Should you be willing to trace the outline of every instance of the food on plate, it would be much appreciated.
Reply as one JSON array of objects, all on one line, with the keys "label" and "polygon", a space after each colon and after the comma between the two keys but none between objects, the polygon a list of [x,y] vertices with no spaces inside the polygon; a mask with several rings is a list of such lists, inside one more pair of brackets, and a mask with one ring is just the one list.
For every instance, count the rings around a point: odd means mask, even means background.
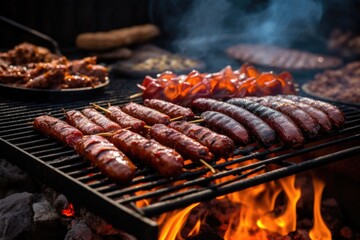
[{"label": "food on plate", "polygon": [[356,35],[353,33],[349,31],[343,31],[339,29],[335,29],[331,34],[328,43],[328,49],[331,51],[337,52],[344,56],[349,57],[360,54],[360,35]]},{"label": "food on plate", "polygon": [[87,135],[82,138],[76,143],[75,148],[76,152],[97,167],[106,175],[113,180],[120,183],[127,183],[131,181],[134,177],[136,168],[134,164],[130,161],[126,155],[119,150],[110,142],[105,138],[101,136],[95,135]]},{"label": "food on plate", "polygon": [[281,94],[295,94],[295,89],[292,77],[288,72],[284,72],[277,75],[271,72],[259,72],[255,67],[245,64],[237,70],[233,71],[229,65],[217,73],[203,73],[193,70],[187,75],[177,75],[171,72],[165,72],[161,73],[155,78],[148,76],[145,77],[141,85],[138,85],[142,92],[143,99],[159,99],[171,102],[185,106],[191,103],[195,98],[201,98],[228,99],[234,97],[255,96],[259,96]]},{"label": "food on plate", "polygon": [[173,149],[164,146],[152,139],[148,139],[138,134],[128,130],[123,129],[118,131],[114,134],[109,137],[109,141],[111,142],[128,156],[132,159],[137,160],[146,165],[154,169],[158,172],[163,176],[168,177],[173,177],[178,175],[182,173],[182,169],[184,162],[182,156]]},{"label": "food on plate", "polygon": [[348,64],[342,68],[334,70],[327,70],[322,73],[318,73],[313,80],[305,84],[306,88],[304,90],[312,94],[317,96],[345,102],[360,103],[360,61],[348,63]]},{"label": "food on plate", "polygon": [[296,124],[292,120],[282,113],[273,109],[264,106],[256,102],[247,99],[241,98],[234,98],[227,101],[229,103],[246,109],[258,116],[272,127],[275,131],[281,141],[286,145],[293,148],[297,148],[302,147],[304,142],[304,138],[300,130]]},{"label": "food on plate", "polygon": [[26,43],[23,43],[8,51],[0,54],[0,83],[17,87],[41,89],[68,89],[90,87],[95,87],[106,82],[108,79],[108,70],[103,66],[96,64],[96,57],[89,57],[82,59],[69,61],[66,57],[58,56],[50,53],[47,49]]},{"label": "food on plate", "polygon": [[185,158],[190,159],[194,161],[198,161],[203,160],[207,162],[212,161],[214,158],[213,154],[209,150],[209,149],[193,139],[183,134],[178,131],[163,124],[155,124],[150,128],[149,135],[154,139],[160,143],[164,145],[174,149],[178,152]]},{"label": "food on plate", "polygon": [[284,98],[287,98],[291,100],[301,102],[312,106],[316,108],[321,110],[327,114],[330,119],[332,123],[336,128],[340,128],[344,125],[345,121],[345,117],[341,110],[332,104],[321,101],[315,100],[310,98],[292,95],[283,95]]},{"label": "food on plate", "polygon": [[70,111],[65,111],[66,121],[67,122],[71,125],[80,130],[83,134],[88,135],[96,134],[98,133],[105,132],[105,129],[93,122],[84,115],[79,111],[75,110],[68,110]]},{"label": "food on plate", "polygon": [[151,108],[155,109],[171,117],[172,118],[177,118],[181,117],[181,119],[186,120],[191,120],[193,119],[195,115],[194,114],[190,108],[186,108],[179,105],[175,104],[165,101],[157,99],[145,99],[144,101],[144,105]]},{"label": "food on plate", "polygon": [[78,48],[89,50],[104,50],[131,44],[137,43],[144,42],[159,35],[160,31],[157,26],[150,24],[143,24],[145,25],[140,25],[117,29],[105,32],[82,33],[76,37],[76,44]]},{"label": "food on plate", "polygon": [[202,112],[205,111],[214,111],[222,113],[232,118],[245,127],[240,136],[241,136],[242,141],[240,142],[244,145],[248,143],[250,139],[250,133],[263,147],[269,147],[274,144],[276,140],[276,136],[274,130],[265,122],[257,116],[247,110],[228,103],[219,101],[212,99],[200,98],[193,101],[192,106],[195,109]]},{"label": "food on plate", "polygon": [[121,129],[121,126],[108,118],[96,110],[92,108],[85,108],[80,112],[88,118],[95,123],[100,126],[107,132],[113,131]]},{"label": "food on plate", "polygon": [[179,72],[177,71],[181,71],[198,68],[197,67],[201,64],[198,61],[177,55],[173,54],[164,54],[162,55],[148,58],[142,61],[136,63],[132,65],[130,69],[132,70],[146,72],[153,71],[157,72],[161,72],[169,70]]},{"label": "food on plate", "polygon": [[278,47],[274,46],[251,44],[241,44],[228,48],[226,51],[229,56],[235,59],[240,61],[263,66],[273,67],[281,69],[294,70],[311,70],[331,68],[337,67],[342,64],[342,60],[338,58],[324,55],[311,53],[309,52],[292,49]]},{"label": "food on plate", "polygon": [[83,133],[76,128],[61,120],[50,116],[43,115],[38,117],[34,119],[34,121],[33,125],[34,129],[45,135],[55,139],[58,141],[63,143],[67,145],[67,146],[74,147],[79,140],[83,137]]},{"label": "food on plate", "polygon": [[235,148],[234,143],[230,138],[224,135],[219,134],[207,128],[194,123],[190,123],[185,121],[176,121],[169,124],[169,127],[173,128],[189,137],[194,139],[200,143],[205,146],[216,156],[223,157],[227,158],[233,154]]},{"label": "food on plate", "polygon": [[153,125],[157,123],[165,124],[166,125],[170,123],[170,118],[169,116],[158,111],[154,109],[132,102],[131,102],[121,107],[122,111],[135,118],[139,119],[143,121],[147,124],[149,125]]},{"label": "food on plate", "polygon": [[267,107],[269,107],[281,112],[287,116],[296,123],[296,124],[304,134],[305,135],[310,138],[314,138],[318,136],[320,128],[320,126],[308,113],[304,111],[300,108],[295,105],[290,104],[279,101],[274,100],[276,99],[266,98],[249,97],[246,99],[249,99],[253,101],[255,101]]}]

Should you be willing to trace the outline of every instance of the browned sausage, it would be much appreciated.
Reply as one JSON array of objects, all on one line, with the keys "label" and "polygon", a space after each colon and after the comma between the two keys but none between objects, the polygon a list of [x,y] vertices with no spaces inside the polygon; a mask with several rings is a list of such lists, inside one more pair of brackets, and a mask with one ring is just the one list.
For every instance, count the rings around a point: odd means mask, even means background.
[{"label": "browned sausage", "polygon": [[121,126],[108,118],[99,112],[92,108],[86,108],[81,111],[81,112],[92,121],[102,127],[106,132],[113,131],[121,129]]},{"label": "browned sausage", "polygon": [[312,106],[321,110],[326,113],[335,127],[339,128],[343,126],[345,122],[345,118],[344,115],[340,109],[333,105],[328,103],[316,100],[309,98],[292,95],[281,95],[285,98],[287,98],[294,101],[298,101]]},{"label": "browned sausage", "polygon": [[[243,145],[245,145],[248,137],[247,133],[243,126],[238,122],[232,118],[226,115],[219,112],[211,111],[206,111],[201,114],[202,119],[204,119],[205,123],[208,127],[216,132],[218,132],[227,136],[233,140],[236,143]],[[245,137],[244,135],[245,132]]]},{"label": "browned sausage", "polygon": [[226,158],[230,157],[233,153],[235,148],[234,143],[229,137],[216,133],[205,127],[193,123],[189,123],[185,121],[176,121],[169,124],[169,127],[173,128],[189,137],[194,139],[203,145],[207,147],[213,154],[217,156]]},{"label": "browned sausage", "polygon": [[158,111],[144,106],[133,102],[131,102],[122,107],[122,110],[126,113],[134,117],[144,121],[149,125],[153,125],[158,123],[166,125],[170,123],[170,118],[169,116]]},{"label": "browned sausage", "polygon": [[[197,110],[202,112],[211,110],[222,113],[236,120],[248,130],[261,145],[265,147],[269,147],[276,142],[276,135],[274,130],[265,122],[254,114],[243,108],[226,103],[211,99],[200,98],[192,101],[192,106]],[[246,144],[249,140],[249,136],[248,133],[244,134],[244,139],[247,135],[247,139]]]},{"label": "browned sausage", "polygon": [[136,168],[130,160],[120,151],[111,143],[103,137],[96,135],[91,135],[89,136],[85,136],[80,140],[79,140],[75,146],[75,149],[79,155],[90,161],[94,165],[99,168],[99,170],[113,180],[120,183],[126,183],[130,182],[133,178],[135,173]]},{"label": "browned sausage", "polygon": [[266,96],[265,98],[267,99],[279,101],[283,103],[286,103],[291,104],[298,107],[309,114],[311,117],[317,121],[321,128],[322,132],[326,133],[331,131],[332,129],[332,125],[329,117],[322,111],[307,104],[290,100],[291,99],[284,98],[280,96]]},{"label": "browned sausage", "polygon": [[147,139],[136,133],[124,129],[118,131],[113,135],[109,137],[109,141],[111,142],[128,156],[132,159],[135,159],[151,167],[157,171],[162,175],[167,177],[171,177],[179,175],[182,171],[183,164],[183,159],[181,155],[174,150],[170,148],[164,146],[152,139],[151,140]]},{"label": "browned sausage", "polygon": [[139,133],[140,132],[142,132],[144,130],[145,122],[136,118],[133,117],[125,113],[117,106],[111,106],[107,109],[106,116],[108,117],[112,120],[119,124],[122,128],[126,128],[131,127],[132,130]]},{"label": "browned sausage", "polygon": [[298,107],[294,105],[287,103],[283,103],[279,101],[273,100],[275,99],[261,98],[256,98],[252,97],[250,98],[246,98],[255,101],[267,107],[273,108],[274,109],[284,114],[294,121],[294,122],[304,134],[310,138],[314,138],[318,136],[319,136],[320,125],[307,113]]},{"label": "browned sausage", "polygon": [[34,119],[33,128],[45,135],[55,139],[71,147],[74,147],[77,142],[83,137],[83,133],[74,127],[63,121],[59,119],[49,116],[42,115]]},{"label": "browned sausage", "polygon": [[245,108],[258,116],[265,121],[275,130],[279,137],[282,142],[286,145],[294,148],[298,148],[303,146],[304,140],[303,136],[300,130],[293,121],[283,114],[275,110],[264,106],[260,104],[250,100],[241,98],[234,98],[227,101],[228,103],[236,105]]},{"label": "browned sausage", "polygon": [[81,131],[83,133],[88,135],[95,134],[106,131],[101,127],[93,122],[85,116],[80,112],[76,110],[65,111],[66,119],[66,121],[71,125],[75,127]]},{"label": "browned sausage", "polygon": [[163,124],[154,124],[150,129],[150,136],[160,143],[164,145],[174,149],[182,155],[183,157],[188,158],[194,161],[198,161],[198,160],[202,159],[206,161],[210,161],[213,160],[213,155],[206,146],[201,145],[200,143],[189,137],[183,134],[178,131]]},{"label": "browned sausage", "polygon": [[145,99],[144,101],[144,105],[148,107],[152,108],[169,116],[172,118],[182,117],[183,120],[192,120],[195,116],[191,109],[176,104],[161,100],[157,99]]}]

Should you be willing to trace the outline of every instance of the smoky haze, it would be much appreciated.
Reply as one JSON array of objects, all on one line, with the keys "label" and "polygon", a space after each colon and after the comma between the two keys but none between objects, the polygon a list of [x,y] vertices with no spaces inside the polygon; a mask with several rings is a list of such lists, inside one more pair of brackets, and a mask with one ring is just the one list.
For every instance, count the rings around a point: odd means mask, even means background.
[{"label": "smoky haze", "polygon": [[154,21],[158,20],[164,29],[172,40],[172,47],[176,52],[201,57],[213,53],[217,49],[223,51],[227,44],[234,44],[244,42],[258,43],[284,46],[287,47],[292,46],[293,42],[310,35],[317,36],[317,29],[323,13],[323,3],[318,0],[271,0],[267,1],[223,0],[195,0],[191,1],[183,0],[174,0],[158,1],[154,0],[151,5],[150,14]]}]

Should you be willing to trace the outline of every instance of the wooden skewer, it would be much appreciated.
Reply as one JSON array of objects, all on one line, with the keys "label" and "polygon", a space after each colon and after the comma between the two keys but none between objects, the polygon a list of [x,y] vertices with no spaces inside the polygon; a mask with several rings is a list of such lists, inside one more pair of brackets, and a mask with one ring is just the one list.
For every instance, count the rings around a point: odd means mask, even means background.
[{"label": "wooden skewer", "polygon": [[109,111],[109,110],[98,105],[94,103],[90,103],[90,105],[94,107],[95,109],[99,109],[107,113],[111,113],[111,111]]},{"label": "wooden skewer", "polygon": [[212,166],[202,159],[198,160],[213,173],[214,173],[215,175],[216,171]]},{"label": "wooden skewer", "polygon": [[142,96],[144,94],[141,92],[134,94],[128,97],[131,99]]},{"label": "wooden skewer", "polygon": [[111,108],[111,103],[110,102],[107,103],[109,108],[110,106]]},{"label": "wooden skewer", "polygon": [[200,118],[202,119],[198,119],[190,121],[188,122],[190,123],[199,123],[204,121],[204,119]]},{"label": "wooden skewer", "polygon": [[178,120],[183,118],[183,116],[180,116],[170,119],[170,122]]}]

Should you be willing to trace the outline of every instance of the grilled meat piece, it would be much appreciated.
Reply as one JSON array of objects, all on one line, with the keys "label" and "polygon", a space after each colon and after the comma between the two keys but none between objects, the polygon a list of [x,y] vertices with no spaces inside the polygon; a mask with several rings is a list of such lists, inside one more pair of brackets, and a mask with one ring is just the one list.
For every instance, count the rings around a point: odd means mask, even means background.
[{"label": "grilled meat piece", "polygon": [[279,137],[282,142],[286,145],[294,148],[298,148],[303,146],[304,140],[303,136],[300,130],[293,121],[286,116],[282,113],[273,109],[264,106],[256,102],[247,99],[236,98],[226,101],[229,103],[238,106],[242,107],[252,112],[258,116],[267,123],[275,130]]},{"label": "grilled meat piece", "polygon": [[169,116],[158,111],[141,105],[133,102],[130,102],[121,108],[123,112],[127,113],[127,114],[144,121],[149,125],[153,125],[158,123],[166,125],[170,123],[170,118]]},{"label": "grilled meat piece", "polygon": [[49,70],[42,74],[28,80],[25,85],[26,88],[48,89],[60,89],[65,76],[65,73],[66,69],[61,65],[58,66]]},{"label": "grilled meat piece", "polygon": [[132,159],[138,160],[144,164],[154,169],[158,172],[163,176],[167,177],[171,177],[179,175],[182,171],[183,163],[183,159],[181,155],[174,150],[170,148],[164,146],[154,140],[147,139],[136,133],[132,132],[128,130],[123,129],[118,131],[113,135],[109,137],[109,141],[111,142],[128,156]]},{"label": "grilled meat piece", "polygon": [[145,122],[129,115],[124,112],[117,106],[110,106],[108,109],[109,112],[106,112],[106,116],[115,122],[119,124],[122,128],[126,128],[131,127],[134,132],[140,133],[144,130]]},{"label": "grilled meat piece", "polygon": [[169,124],[169,127],[173,128],[189,137],[194,139],[200,143],[208,148],[214,155],[222,157],[227,158],[233,154],[235,148],[234,143],[229,137],[214,132],[207,128],[193,123],[189,123],[185,121],[177,121]]},{"label": "grilled meat piece", "polygon": [[213,155],[206,146],[204,146],[198,142],[191,138],[183,134],[178,131],[163,124],[156,124],[151,127],[149,132],[150,136],[160,143],[164,145],[174,149],[182,155],[183,157],[188,158],[194,161],[198,161],[202,159],[208,162],[214,159]]},{"label": "grilled meat piece", "polygon": [[232,118],[226,115],[219,112],[211,111],[206,111],[201,114],[201,116],[204,120],[206,125],[211,129],[214,131],[225,135],[232,139],[235,143],[241,144],[245,144],[246,139],[244,139],[244,132],[247,137],[247,133],[243,126],[238,122]]},{"label": "grilled meat piece", "polygon": [[183,107],[179,105],[175,104],[165,101],[157,99],[145,99],[144,101],[144,105],[148,107],[152,108],[169,116],[172,118],[182,117],[182,119],[187,120],[191,120],[194,118],[194,114],[190,108]]},{"label": "grilled meat piece", "polygon": [[295,101],[307,104],[319,109],[328,115],[332,123],[335,127],[340,128],[344,125],[345,121],[345,117],[341,110],[339,109],[335,106],[328,103],[316,100],[309,98],[292,95],[281,95],[285,98]]},{"label": "grilled meat piece", "polygon": [[71,61],[68,65],[70,75],[85,75],[91,77],[95,77],[100,82],[104,82],[108,75],[107,68],[100,65],[96,65],[97,59],[96,57],[88,57],[83,59]]},{"label": "grilled meat piece", "polygon": [[99,112],[94,109],[90,108],[86,108],[81,111],[83,115],[84,115],[88,118],[93,122],[100,126],[107,132],[113,131],[121,129],[121,126],[108,118]]},{"label": "grilled meat piece", "polygon": [[266,96],[265,99],[269,99],[271,101],[276,101],[293,105],[301,109],[310,115],[313,119],[317,121],[321,128],[321,131],[325,133],[332,131],[332,127],[330,119],[324,112],[307,104],[295,101],[289,100],[291,99],[284,98],[280,96]]},{"label": "grilled meat piece", "polygon": [[44,115],[36,118],[35,119],[33,125],[34,129],[40,132],[45,135],[55,139],[58,141],[63,143],[67,145],[67,146],[74,147],[77,142],[83,137],[83,133],[77,129],[63,121],[59,119],[49,116]]},{"label": "grilled meat piece", "polygon": [[100,136],[94,135],[85,136],[80,140],[76,143],[75,149],[79,155],[90,161],[94,165],[99,168],[99,170],[113,180],[120,183],[126,183],[130,182],[133,178],[135,173],[136,168],[132,162],[128,158],[125,154],[120,151],[111,143],[105,138]]},{"label": "grilled meat piece", "polygon": [[66,117],[66,121],[71,125],[75,127],[81,131],[83,133],[87,135],[97,134],[98,133],[105,132],[105,130],[100,126],[93,122],[85,116],[80,112],[75,110],[72,110],[65,112]]},{"label": "grilled meat piece", "polygon": [[[236,120],[248,130],[261,145],[265,147],[269,147],[274,144],[276,140],[276,136],[275,132],[268,124],[258,117],[252,113],[245,109],[234,105],[223,102],[218,101],[211,99],[200,98],[193,101],[192,106],[197,110],[201,111],[201,112],[210,110],[222,113]],[[245,129],[242,135],[244,140],[243,144],[247,144],[249,140],[249,136]]]},{"label": "grilled meat piece", "polygon": [[283,113],[284,114],[294,121],[296,124],[304,134],[310,138],[314,138],[318,136],[319,134],[320,126],[317,121],[316,121],[307,113],[298,107],[294,105],[288,103],[284,103],[279,101],[272,100],[268,98],[264,98],[248,97],[247,99],[257,102],[267,107],[269,107]]}]

